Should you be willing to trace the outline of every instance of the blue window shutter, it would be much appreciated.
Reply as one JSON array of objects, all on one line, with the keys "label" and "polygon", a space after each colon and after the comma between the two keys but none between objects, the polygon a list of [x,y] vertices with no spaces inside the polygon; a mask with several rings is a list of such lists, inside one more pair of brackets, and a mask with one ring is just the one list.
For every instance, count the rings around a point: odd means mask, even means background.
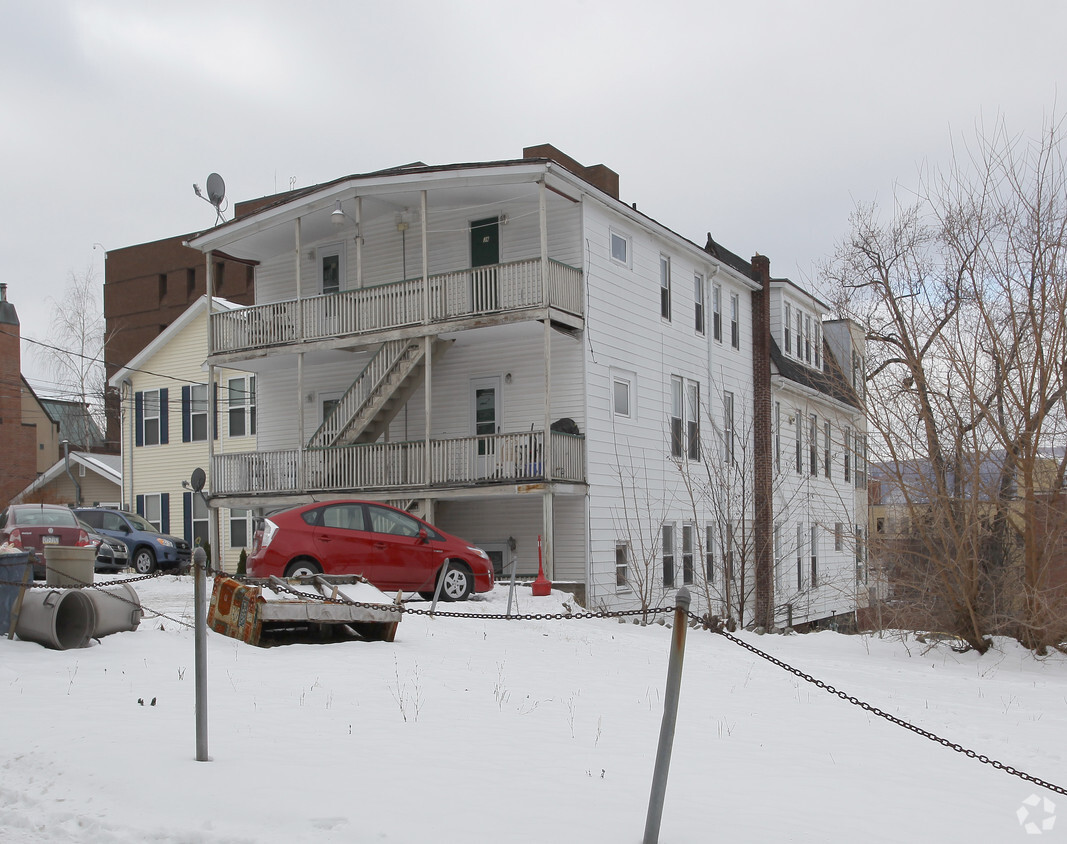
[{"label": "blue window shutter", "polygon": [[161,532],[165,534],[170,534],[170,518],[169,493],[163,493],[160,495],[161,503]]},{"label": "blue window shutter", "polygon": [[139,391],[135,393],[135,443],[138,447],[143,446],[143,431],[144,411],[143,392]]},{"label": "blue window shutter", "polygon": [[191,390],[190,386],[182,386],[181,391],[182,434],[182,442],[187,443],[191,441]]},{"label": "blue window shutter", "polygon": [[213,384],[212,403],[212,417],[213,439],[217,440],[219,436],[218,429],[218,396],[219,384]]},{"label": "blue window shutter", "polygon": [[183,499],[184,521],[184,539],[192,545],[193,534],[192,527],[192,492],[183,492]]},{"label": "blue window shutter", "polygon": [[144,495],[136,495],[136,501],[135,506],[137,514],[143,517],[145,512],[144,501]]},{"label": "blue window shutter", "polygon": [[169,443],[169,429],[168,388],[162,388],[159,390],[160,402],[160,444],[165,444]]}]

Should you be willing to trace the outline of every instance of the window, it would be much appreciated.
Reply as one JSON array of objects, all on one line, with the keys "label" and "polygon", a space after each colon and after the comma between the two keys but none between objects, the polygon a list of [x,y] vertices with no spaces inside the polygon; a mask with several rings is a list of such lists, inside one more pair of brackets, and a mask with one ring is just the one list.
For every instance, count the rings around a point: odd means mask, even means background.
[{"label": "window", "polygon": [[721,342],[722,338],[722,292],[720,284],[714,284],[712,290],[713,326],[713,338],[717,341]]},{"label": "window", "polygon": [[844,526],[842,522],[835,522],[835,534],[834,545],[835,551],[841,551],[844,549],[843,542],[844,541],[843,534]]},{"label": "window", "polygon": [[740,345],[739,326],[739,298],[737,294],[731,294],[731,344],[735,349],[739,349]]},{"label": "window", "polygon": [[804,567],[803,563],[804,549],[804,525],[798,521],[796,535],[796,565],[797,589],[800,590],[804,588]]},{"label": "window", "polygon": [[815,478],[818,474],[818,463],[817,459],[818,443],[818,420],[816,414],[811,414],[810,418],[809,439],[809,474]]},{"label": "window", "polygon": [[159,531],[163,532],[162,507],[162,495],[158,494],[147,494],[143,496],[142,512],[139,513]]},{"label": "window", "polygon": [[629,266],[630,262],[630,239],[627,237],[611,230],[609,235],[610,241],[610,251],[611,259],[616,262],[624,265]]},{"label": "window", "polygon": [[862,435],[857,433],[855,437],[855,487],[857,489],[864,489],[866,485],[866,435]]},{"label": "window", "polygon": [[166,390],[161,389],[148,391],[138,394],[142,400],[138,415],[141,419],[138,429],[140,445],[150,446],[166,443],[166,439],[163,434],[166,423]]},{"label": "window", "polygon": [[851,466],[851,429],[846,427],[843,432],[843,478],[846,483],[850,482],[851,478],[850,468]]},{"label": "window", "polygon": [[712,584],[715,580],[715,556],[714,527],[709,522],[705,529],[705,555],[706,575],[707,583]]},{"label": "window", "polygon": [[781,531],[781,523],[775,523],[773,530],[773,547],[772,551],[774,563],[774,581],[776,589],[782,589],[783,553]]},{"label": "window", "polygon": [[675,582],[674,563],[673,525],[669,524],[664,524],[662,528],[662,565],[663,587],[673,587]]},{"label": "window", "polygon": [[803,472],[802,449],[802,442],[803,420],[802,415],[798,410],[794,410],[794,415],[793,419],[795,428],[795,470],[798,475]]},{"label": "window", "polygon": [[727,521],[725,525],[724,573],[724,578],[727,584],[733,583],[734,559],[734,527],[732,521]]},{"label": "window", "polygon": [[704,280],[703,276],[695,273],[694,280],[695,325],[696,333],[703,335],[705,332],[704,305]]},{"label": "window", "polygon": [[194,493],[189,498],[191,510],[191,532],[190,541],[193,546],[206,546],[209,542],[209,517],[207,505],[200,494]]},{"label": "window", "polygon": [[821,329],[819,319],[814,320],[813,337],[814,364],[816,368],[822,368],[821,359]]},{"label": "window", "polygon": [[786,302],[785,307],[784,334],[784,343],[785,353],[790,356],[791,353],[791,328],[792,308],[790,304]]},{"label": "window", "polygon": [[250,543],[249,539],[251,535],[250,524],[251,511],[244,509],[230,509],[230,539],[229,544],[231,548],[250,548]]},{"label": "window", "polygon": [[691,524],[684,524],[682,528],[682,535],[683,545],[682,552],[683,584],[689,585],[693,583],[694,565],[694,537],[695,527]]},{"label": "window", "polygon": [[774,412],[774,438],[775,460],[775,467],[776,471],[780,471],[781,463],[781,403],[776,401]]},{"label": "window", "polygon": [[182,404],[183,442],[200,441],[206,441],[208,437],[208,384],[187,386],[182,388]]},{"label": "window", "polygon": [[686,385],[687,400],[686,404],[688,448],[687,455],[690,460],[700,460],[701,455],[699,422],[700,400],[699,382],[689,381]]},{"label": "window", "polygon": [[824,477],[830,480],[831,474],[831,452],[830,448],[831,436],[831,425],[829,421],[824,422],[823,437],[823,451]]},{"label": "window", "polygon": [[803,332],[803,315],[799,308],[795,310],[795,341],[796,357],[799,361],[803,359],[801,347]]},{"label": "window", "polygon": [[631,414],[630,409],[630,382],[621,378],[615,377],[613,380],[613,405],[614,415],[629,418]]},{"label": "window", "polygon": [[867,581],[867,573],[864,564],[865,558],[864,535],[863,528],[859,525],[855,525],[854,529],[855,533],[855,553],[857,580],[866,583]]},{"label": "window", "polygon": [[418,536],[423,528],[422,523],[404,513],[389,508],[373,505],[367,505],[366,509],[370,532],[397,536],[414,537]]},{"label": "window", "polygon": [[734,396],[733,392],[725,391],[723,399],[723,461],[732,464],[735,460],[734,404]]},{"label": "window", "polygon": [[229,428],[229,436],[233,437],[249,435],[254,435],[256,431],[255,375],[247,378],[231,378],[228,382],[229,408],[228,412]]},{"label": "window", "polygon": [[804,357],[806,362],[810,364],[812,359],[811,355],[812,323],[810,315],[805,316],[805,326],[804,345],[805,353]]},{"label": "window", "polygon": [[331,246],[318,248],[318,253],[321,290],[321,294],[331,294],[339,292],[343,275],[342,244],[336,244]]},{"label": "window", "polygon": [[680,377],[672,376],[671,381],[671,407],[669,423],[670,427],[670,447],[672,457],[681,458],[683,454],[683,381]]},{"label": "window", "polygon": [[629,547],[627,542],[617,542],[615,551],[616,573],[616,588],[625,588],[628,584],[628,571],[629,565],[628,561]]},{"label": "window", "polygon": [[671,274],[670,257],[662,255],[660,256],[661,308],[661,317],[666,320],[670,321],[671,317]]},{"label": "window", "polygon": [[811,524],[810,529],[810,583],[813,588],[818,585],[818,529],[816,524]]}]

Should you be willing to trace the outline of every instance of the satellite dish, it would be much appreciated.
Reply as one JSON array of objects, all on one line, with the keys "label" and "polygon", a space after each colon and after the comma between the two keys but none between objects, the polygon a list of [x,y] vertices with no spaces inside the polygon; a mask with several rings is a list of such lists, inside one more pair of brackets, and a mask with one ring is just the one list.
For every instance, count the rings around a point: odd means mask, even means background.
[{"label": "satellite dish", "polygon": [[208,176],[206,185],[209,202],[218,210],[225,198],[225,183],[222,177],[217,173],[212,173]]},{"label": "satellite dish", "polygon": [[190,480],[193,491],[200,492],[203,490],[206,480],[206,474],[202,468],[196,468],[193,472]]}]

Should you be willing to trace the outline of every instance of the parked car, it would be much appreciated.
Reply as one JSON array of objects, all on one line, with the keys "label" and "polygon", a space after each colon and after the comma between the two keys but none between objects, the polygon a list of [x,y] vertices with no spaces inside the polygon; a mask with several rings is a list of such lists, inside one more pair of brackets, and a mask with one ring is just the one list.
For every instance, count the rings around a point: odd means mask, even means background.
[{"label": "parked car", "polygon": [[121,540],[95,532],[93,528],[83,521],[79,520],[82,527],[86,529],[91,543],[96,549],[95,572],[109,572],[122,571],[129,566],[128,550],[125,544]]},{"label": "parked car", "polygon": [[361,574],[382,591],[401,590],[432,597],[445,560],[450,562],[440,595],[447,601],[464,600],[474,592],[486,592],[493,588],[493,567],[486,552],[403,511],[378,502],[339,500],[312,504],[278,512],[263,520],[263,527],[254,538],[253,553],[247,562],[247,573],[252,577],[283,576],[290,577],[308,574]]},{"label": "parked car", "polygon": [[109,508],[76,508],[77,515],[97,532],[121,540],[127,547],[132,567],[140,574],[149,574],[158,568],[183,570],[188,568],[191,560],[191,549],[189,543],[180,538],[162,533],[152,524],[137,514]]},{"label": "parked car", "polygon": [[46,574],[46,563],[43,549],[48,545],[85,547],[91,544],[88,533],[81,525],[72,510],[65,505],[45,504],[12,504],[0,516],[0,542],[7,542],[29,553],[35,579],[44,579]]}]

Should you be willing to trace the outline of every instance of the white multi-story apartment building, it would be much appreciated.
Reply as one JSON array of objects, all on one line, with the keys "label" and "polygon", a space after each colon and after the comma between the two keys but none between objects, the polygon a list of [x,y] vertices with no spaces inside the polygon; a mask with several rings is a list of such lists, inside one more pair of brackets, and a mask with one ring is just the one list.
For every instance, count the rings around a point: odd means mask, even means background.
[{"label": "white multi-story apartment building", "polygon": [[[759,460],[772,461],[771,414],[779,406],[829,432],[834,466],[847,459],[843,432],[862,437],[861,405],[847,385],[819,333],[823,313],[813,298],[735,255],[709,240],[703,248],[618,199],[618,176],[602,165],[586,168],[548,145],[527,149],[519,160],[442,166],[416,165],[353,176],[283,195],[278,201],[190,240],[206,254],[209,280],[215,252],[255,263],[256,305],[211,313],[207,363],[256,377],[258,423],[255,448],[213,454],[208,485],[213,506],[263,511],[313,500],[350,497],[391,501],[479,545],[506,571],[514,554],[521,575],[537,572],[539,551],[549,577],[595,607],[658,605],[685,583],[704,611],[772,624],[803,623],[856,607],[855,543],[838,525],[862,524],[852,484],[837,472],[754,485]],[[814,359],[799,359],[782,337],[784,309],[804,305],[803,330]]]}]

